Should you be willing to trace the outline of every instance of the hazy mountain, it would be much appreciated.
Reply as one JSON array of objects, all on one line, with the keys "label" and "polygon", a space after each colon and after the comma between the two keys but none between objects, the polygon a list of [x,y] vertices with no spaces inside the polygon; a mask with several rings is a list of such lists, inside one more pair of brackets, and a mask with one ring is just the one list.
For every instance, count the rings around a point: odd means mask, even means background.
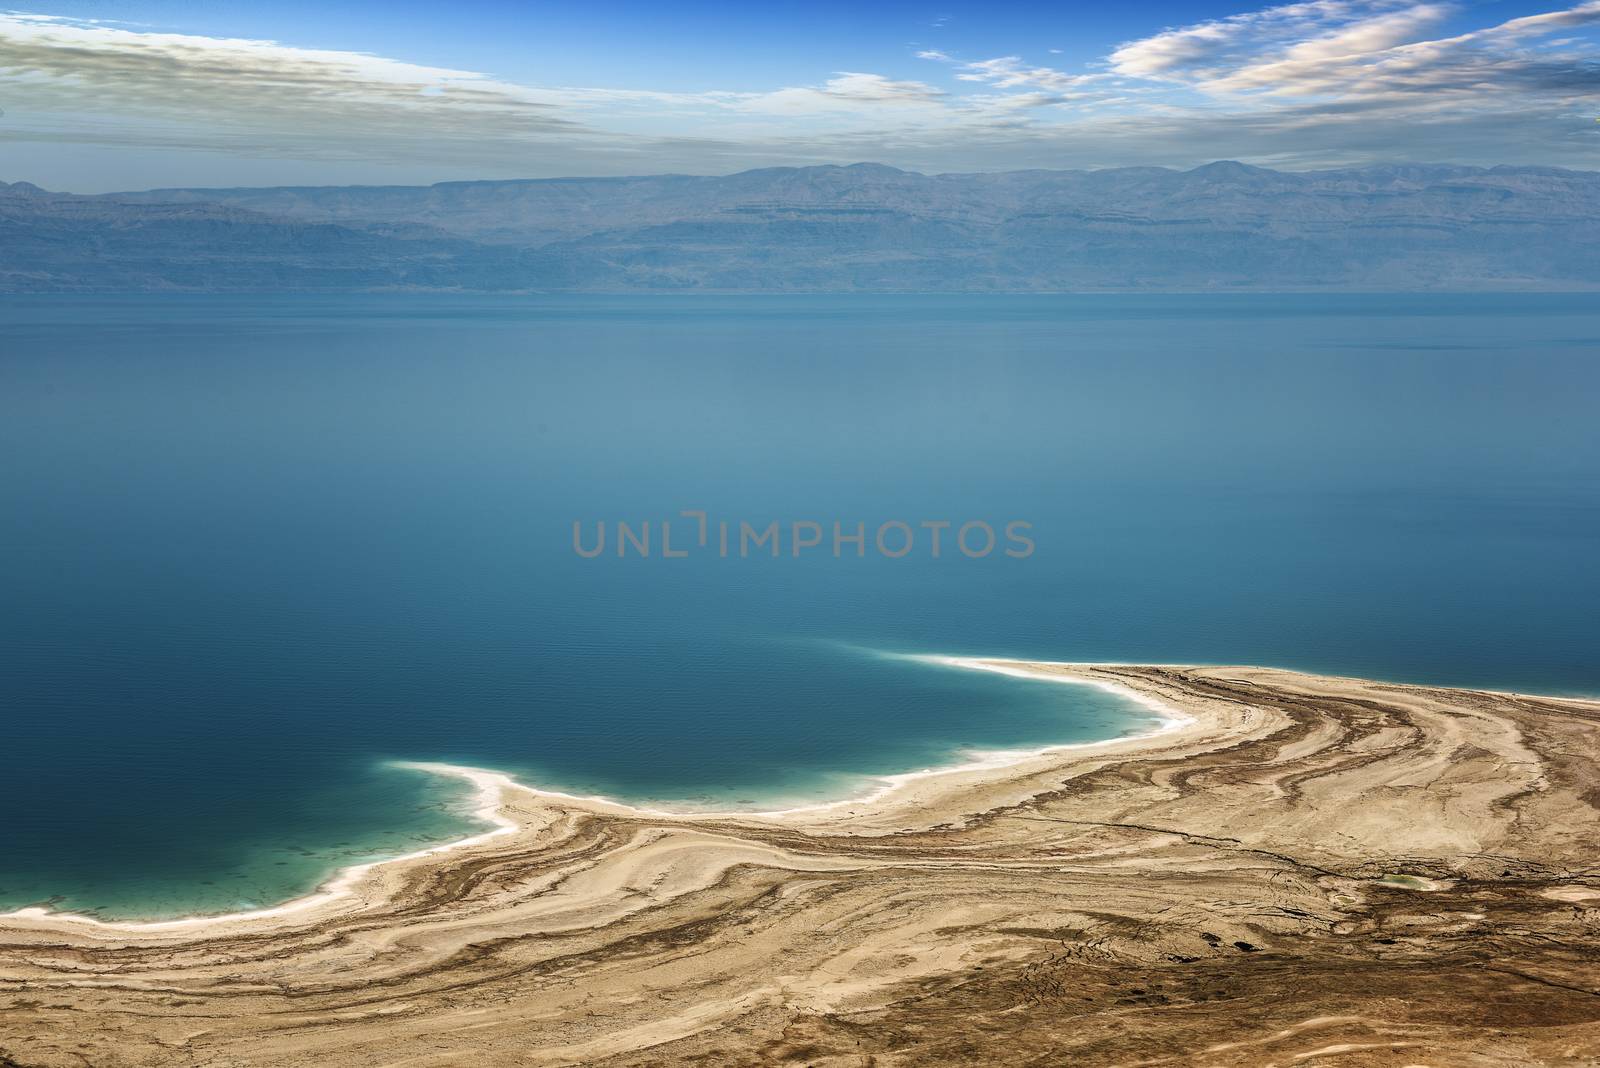
[{"label": "hazy mountain", "polygon": [[668,176],[443,183],[425,187],[305,187],[160,190],[88,197],[49,193],[23,182],[0,188],[0,289],[44,291],[173,290],[217,291],[430,288],[533,290],[698,289],[772,291],[874,290],[977,291],[1273,289],[1581,289],[1600,287],[1600,174],[1543,168],[1410,165],[1291,174],[1222,161],[1185,172],[1157,168],[923,175],[878,165],[764,169],[722,177]]}]

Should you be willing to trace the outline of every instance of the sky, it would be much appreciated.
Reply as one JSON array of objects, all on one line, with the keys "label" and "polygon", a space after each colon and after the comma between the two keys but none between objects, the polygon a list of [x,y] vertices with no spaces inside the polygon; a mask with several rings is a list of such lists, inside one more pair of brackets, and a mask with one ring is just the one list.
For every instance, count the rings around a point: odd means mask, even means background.
[{"label": "sky", "polygon": [[820,0],[755,4],[390,0],[380,3],[98,0],[42,3],[0,13],[0,178],[80,193],[173,186],[411,183],[483,178],[672,173],[721,174],[757,167],[872,161],[927,172],[1155,165],[1186,168],[1222,158],[1287,169],[1408,161],[1600,167],[1600,0],[1321,0],[1264,7],[1245,3],[917,3]]}]

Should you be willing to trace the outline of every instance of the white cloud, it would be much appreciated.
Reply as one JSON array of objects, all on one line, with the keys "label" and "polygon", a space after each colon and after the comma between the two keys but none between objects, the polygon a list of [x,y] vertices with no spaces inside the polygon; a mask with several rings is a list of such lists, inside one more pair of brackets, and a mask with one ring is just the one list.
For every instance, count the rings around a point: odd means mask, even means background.
[{"label": "white cloud", "polygon": [[837,71],[801,85],[692,92],[516,84],[485,73],[432,66],[363,53],[310,49],[269,41],[200,37],[39,15],[0,14],[0,141],[46,147],[71,144],[316,160],[439,161],[480,173],[609,173],[870,158],[922,167],[1060,166],[1241,156],[1271,163],[1427,156],[1474,161],[1600,163],[1600,53],[1588,28],[1600,25],[1600,0],[1470,28],[1482,11],[1437,0],[1308,0],[1161,31],[1117,47],[1100,62],[1069,70],[1014,54],[972,60],[952,45],[913,52],[939,73],[925,81],[863,71]]},{"label": "white cloud", "polygon": [[1045,66],[1028,64],[1020,56],[1007,56],[975,61],[961,61],[942,51],[931,50],[916,53],[918,58],[948,63],[956,68],[955,78],[959,81],[985,84],[1004,89],[1041,89],[1060,92],[1074,89],[1105,78],[1104,74],[1092,73],[1073,74]]},{"label": "white cloud", "polygon": [[585,127],[540,93],[474,72],[415,64],[368,54],[297,48],[269,41],[139,32],[108,25],[26,15],[0,14],[0,84],[8,90],[7,104],[14,117],[63,116],[62,123],[91,126],[114,115],[126,123],[183,122],[197,139],[208,126],[236,136],[243,130],[276,131],[276,136],[307,146],[331,139],[340,144],[370,140],[468,139],[495,135],[528,138],[583,135]]},{"label": "white cloud", "polygon": [[1523,17],[1462,34],[1434,36],[1455,10],[1438,2],[1397,4],[1388,0],[1317,0],[1175,29],[1124,45],[1110,55],[1111,70],[1123,76],[1183,84],[1212,95],[1312,96],[1336,100],[1386,100],[1393,106],[1431,107],[1425,95],[1453,92],[1452,107],[1472,106],[1460,94],[1482,96],[1484,105],[1495,109],[1516,93],[1536,105],[1540,94],[1560,96],[1600,88],[1596,49],[1583,39],[1570,39],[1563,54],[1532,54],[1523,47],[1532,39],[1600,21],[1600,0],[1591,0],[1567,9]]},{"label": "white cloud", "polygon": [[1132,77],[1155,78],[1189,75],[1229,65],[1274,46],[1282,46],[1304,41],[1327,28],[1347,24],[1365,13],[1376,13],[1413,6],[1398,0],[1310,0],[1168,30],[1123,45],[1111,53],[1109,60],[1112,71]]},{"label": "white cloud", "polygon": [[876,74],[853,72],[840,72],[820,86],[785,88],[766,93],[731,94],[717,97],[711,102],[734,110],[793,116],[863,116],[880,111],[925,110],[936,107],[947,94],[925,83],[914,81],[895,81]]},{"label": "white cloud", "polygon": [[964,64],[964,73],[957,76],[965,80],[983,81],[1001,88],[1034,87],[1057,90],[1070,89],[1093,79],[1094,75],[1072,75],[1049,67],[1028,65],[1016,56],[1008,56]]},{"label": "white cloud", "polygon": [[841,72],[826,83],[820,91],[830,97],[860,103],[920,104],[934,101],[946,95],[943,91],[919,81],[894,81],[876,74]]}]

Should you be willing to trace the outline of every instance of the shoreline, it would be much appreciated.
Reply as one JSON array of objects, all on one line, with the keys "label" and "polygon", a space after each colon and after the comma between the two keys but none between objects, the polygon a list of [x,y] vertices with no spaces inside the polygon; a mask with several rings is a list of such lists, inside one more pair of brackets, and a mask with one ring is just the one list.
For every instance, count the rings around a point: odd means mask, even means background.
[{"label": "shoreline", "polygon": [[1591,962],[1600,954],[1600,851],[1591,834],[1600,804],[1600,702],[1359,680],[1259,668],[1097,665],[985,659],[981,669],[1121,687],[1183,715],[1152,733],[930,769],[879,786],[876,797],[766,813],[667,813],[523,788],[502,774],[466,771],[505,822],[468,843],[363,868],[326,898],[243,917],[115,926],[46,916],[0,919],[0,1060],[37,1065],[425,1065],[735,1064],[1154,1063],[1175,1048],[1218,1068],[1298,1063],[1351,1049],[1362,1064],[1571,1064],[1574,1051],[1600,1048],[1600,996]]},{"label": "shoreline", "polygon": [[431,761],[394,761],[391,766],[467,780],[475,788],[473,817],[494,825],[489,829],[410,852],[339,867],[305,894],[263,907],[224,913],[207,913],[163,919],[104,919],[91,915],[29,906],[0,914],[0,929],[12,921],[81,925],[125,932],[183,931],[202,927],[288,917],[353,897],[361,880],[375,870],[467,849],[522,829],[522,825],[504,815],[506,791],[519,791],[552,803],[591,807],[626,815],[694,821],[738,819],[782,820],[878,803],[915,782],[958,774],[998,772],[1054,754],[1158,738],[1194,724],[1194,716],[1131,689],[1103,680],[1028,669],[1028,665],[1071,666],[1063,662],[1030,661],[996,657],[969,657],[938,654],[885,654],[965,670],[984,671],[1012,677],[1099,688],[1149,710],[1160,721],[1154,728],[1087,742],[1073,742],[1014,749],[965,749],[952,751],[953,762],[911,771],[862,776],[868,787],[858,794],[779,809],[682,809],[635,803],[600,795],[581,795],[534,786],[496,770]]},{"label": "shoreline", "polygon": [[[393,761],[390,765],[468,781],[474,789],[472,817],[492,825],[487,829],[400,854],[337,867],[306,893],[273,904],[234,912],[204,913],[161,919],[106,919],[92,915],[28,906],[0,914],[0,929],[23,924],[69,925],[132,933],[187,930],[290,917],[358,897],[360,882],[378,870],[472,848],[523,829],[523,825],[505,815],[505,793],[519,792],[546,802],[630,817],[680,820],[688,822],[743,820],[784,822],[877,804],[920,782],[953,776],[1003,773],[1040,759],[1127,743],[1153,742],[1197,724],[1193,715],[1128,686],[1100,678],[1062,673],[1062,669],[1175,668],[1236,668],[1303,675],[1307,673],[1264,665],[1170,665],[1115,662],[1026,660],[1020,658],[939,654],[881,653],[886,656],[1025,679],[1099,688],[1146,709],[1160,721],[1155,727],[1097,740],[1008,749],[967,748],[951,751],[951,762],[911,771],[861,776],[865,786],[859,793],[777,809],[695,808],[633,802],[604,795],[581,795],[524,783],[507,773],[486,768],[429,761]],[[1474,688],[1460,691],[1522,699],[1585,702],[1600,698]],[[1438,688],[1427,684],[1368,679],[1354,676],[1314,676],[1380,686]]]}]

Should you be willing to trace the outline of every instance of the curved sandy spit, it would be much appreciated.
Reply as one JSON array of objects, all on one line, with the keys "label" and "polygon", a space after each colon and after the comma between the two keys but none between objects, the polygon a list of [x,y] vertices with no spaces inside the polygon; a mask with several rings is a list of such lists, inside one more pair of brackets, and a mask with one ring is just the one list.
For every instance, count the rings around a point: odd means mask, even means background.
[{"label": "curved sandy spit", "polygon": [[1167,714],[1161,731],[1102,743],[996,755],[888,779],[868,797],[772,813],[666,812],[530,789],[494,773],[463,769],[494,828],[463,842],[348,871],[314,896],[249,915],[116,925],[47,914],[0,917],[0,1065],[363,1065],[1140,1063],[1261,1064],[1559,1064],[1600,1048],[1600,809],[1600,702],[1328,678],[1261,668],[1080,665],[960,660],[957,665],[1119,688]]},{"label": "curved sandy spit", "polygon": [[468,781],[474,788],[472,816],[491,825],[488,830],[405,854],[341,867],[309,894],[264,908],[163,920],[106,920],[88,915],[29,907],[0,914],[0,924],[41,926],[84,925],[127,933],[217,931],[220,926],[299,917],[362,902],[364,886],[386,866],[405,864],[480,845],[521,829],[521,824],[506,813],[506,794],[516,792],[572,808],[613,814],[693,820],[757,819],[795,820],[882,803],[910,790],[921,780],[999,772],[1049,755],[1153,738],[1194,724],[1192,715],[1121,684],[1049,671],[1020,660],[927,654],[903,657],[964,669],[1104,689],[1150,710],[1160,721],[1160,727],[1096,742],[1069,743],[1025,749],[967,750],[967,758],[921,770],[872,776],[873,786],[858,796],[777,810],[676,809],[633,804],[598,795],[578,795],[527,785],[494,770],[438,762],[400,761],[395,766]]}]

